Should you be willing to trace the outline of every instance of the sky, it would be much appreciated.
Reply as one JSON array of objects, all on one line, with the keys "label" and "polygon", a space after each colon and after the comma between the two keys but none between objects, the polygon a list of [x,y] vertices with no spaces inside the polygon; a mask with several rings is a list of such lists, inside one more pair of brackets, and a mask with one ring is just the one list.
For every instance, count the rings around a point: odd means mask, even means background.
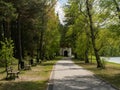
[{"label": "sky", "polygon": [[63,6],[67,3],[68,0],[58,0],[58,2],[56,4],[55,8],[55,12],[58,13],[59,18],[60,22],[60,23],[64,25],[64,22],[63,22],[65,18],[64,16],[65,14],[63,10]]},{"label": "sky", "polygon": [[68,0],[58,0],[62,6],[63,5],[66,3],[67,3]]}]

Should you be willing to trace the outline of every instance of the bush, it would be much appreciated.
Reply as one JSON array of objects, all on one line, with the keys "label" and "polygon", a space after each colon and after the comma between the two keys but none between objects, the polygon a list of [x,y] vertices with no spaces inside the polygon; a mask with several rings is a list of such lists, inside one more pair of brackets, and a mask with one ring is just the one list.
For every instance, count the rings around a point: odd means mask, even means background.
[{"label": "bush", "polygon": [[12,60],[14,60],[13,53],[14,45],[12,40],[10,39],[5,39],[4,43],[3,41],[0,42],[2,47],[1,46],[0,55],[0,66],[7,66],[12,63]]}]

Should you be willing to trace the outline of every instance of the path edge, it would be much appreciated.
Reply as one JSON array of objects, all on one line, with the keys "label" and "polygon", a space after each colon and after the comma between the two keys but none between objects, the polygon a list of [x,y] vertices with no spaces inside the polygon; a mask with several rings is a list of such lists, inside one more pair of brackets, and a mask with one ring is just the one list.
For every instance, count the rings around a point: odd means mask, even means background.
[{"label": "path edge", "polygon": [[47,85],[47,89],[45,90],[53,90],[53,88],[54,78],[53,80],[54,74],[55,66],[58,61],[53,65],[53,67],[51,71],[49,79]]}]

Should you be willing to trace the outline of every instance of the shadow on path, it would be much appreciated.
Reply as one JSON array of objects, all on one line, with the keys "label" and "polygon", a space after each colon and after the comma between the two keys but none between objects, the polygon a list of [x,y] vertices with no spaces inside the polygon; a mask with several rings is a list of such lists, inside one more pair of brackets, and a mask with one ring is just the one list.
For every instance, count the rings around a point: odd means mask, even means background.
[{"label": "shadow on path", "polygon": [[112,86],[101,80],[95,77],[94,74],[87,70],[86,70],[83,68],[79,66],[74,64],[70,59],[71,58],[65,58],[63,59],[58,62],[57,63],[54,68],[52,72],[52,77],[51,77],[49,85],[48,90],[116,90],[116,89],[112,87]]}]

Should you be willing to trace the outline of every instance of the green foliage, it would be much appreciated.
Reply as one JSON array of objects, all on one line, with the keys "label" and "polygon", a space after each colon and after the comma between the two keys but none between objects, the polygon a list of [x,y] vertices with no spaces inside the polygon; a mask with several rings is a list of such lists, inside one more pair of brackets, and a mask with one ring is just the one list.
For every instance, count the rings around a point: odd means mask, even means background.
[{"label": "green foliage", "polygon": [[87,12],[84,12],[85,8],[84,4],[86,3],[83,1],[75,0],[77,1],[71,0],[67,3],[71,4],[65,7],[66,19],[67,19],[66,22],[67,22],[66,26],[68,27],[68,32],[67,30],[66,36],[68,37],[68,41],[70,44],[70,46],[72,49],[73,54],[77,54],[78,56],[79,57],[83,59],[84,59],[85,53],[85,52],[90,49],[88,47],[89,43],[89,36],[88,34],[90,33],[88,28],[86,15],[84,14]]},{"label": "green foliage", "polygon": [[9,21],[16,18],[17,16],[16,12],[15,14],[16,9],[14,8],[12,3],[8,3],[3,1],[0,1],[0,14],[1,12],[0,16],[0,20],[4,19],[5,21]]},{"label": "green foliage", "polygon": [[1,66],[5,66],[7,64],[8,65],[12,63],[13,61],[11,60],[14,60],[13,54],[14,52],[13,53],[14,46],[13,41],[10,39],[5,39],[4,43],[2,40],[1,43],[2,47],[0,51],[0,64]]},{"label": "green foliage", "polygon": [[[11,32],[12,36],[11,38],[14,40],[15,50],[15,54],[18,59],[20,55],[19,45],[21,45],[22,53],[23,57],[25,57],[29,54],[32,57],[34,57],[34,55],[38,54],[37,50],[39,49],[39,53],[42,53],[45,51],[49,52],[50,51],[52,51],[52,46],[56,46],[55,47],[58,45],[59,47],[59,36],[57,30],[58,18],[53,18],[57,16],[55,16],[54,9],[53,8],[56,1],[54,0],[18,0],[8,1],[10,0],[4,0],[4,3],[2,0],[0,3],[1,3],[0,10],[1,14],[0,14],[2,17],[6,15],[5,20],[5,22],[9,22],[6,20],[10,19],[9,26],[5,25],[5,29],[8,28],[11,30],[6,30],[10,32]],[[10,16],[14,14],[16,14],[16,18],[14,19]],[[49,51],[45,50],[46,46],[47,48],[51,48]],[[56,41],[52,38],[50,37],[58,38]],[[49,40],[46,39],[50,39],[51,43],[49,43]],[[1,29],[3,24],[1,22]],[[46,34],[47,33],[51,34],[50,35],[50,36]],[[48,28],[49,30],[51,32],[48,32]],[[20,40],[21,39],[21,43],[20,43],[19,39]],[[49,18],[52,18],[50,21]],[[55,50],[53,49],[54,52],[57,50]],[[52,15],[54,16],[50,16],[50,14]],[[4,34],[6,35],[6,31]],[[19,37],[20,35],[21,37],[20,39]],[[49,44],[45,44],[48,42]],[[40,48],[42,49],[40,52]],[[50,23],[49,24],[49,25],[46,24]],[[12,30],[10,29],[13,28]],[[42,43],[41,45],[39,44]],[[6,13],[7,11],[7,15]],[[21,44],[22,42],[22,46]],[[44,46],[43,44],[44,42]],[[13,13],[14,12],[16,13]],[[10,27],[12,28],[9,28]]]},{"label": "green foliage", "polygon": [[45,43],[44,41],[45,45],[45,57],[48,59],[52,59],[56,54],[57,53],[59,52],[60,44],[59,46],[60,42],[60,35],[58,29],[59,22],[58,21],[58,17],[56,16],[55,15],[53,11],[52,11],[48,13],[48,17],[49,17],[47,24],[47,27],[45,33]]},{"label": "green foliage", "polygon": [[[119,41],[120,43],[119,36],[120,32],[118,15],[119,12],[116,11],[116,7],[119,0],[93,0],[89,0],[89,4],[94,5],[90,7],[90,12],[92,16],[92,22],[94,30],[92,31],[94,31],[95,45],[98,52],[99,50],[99,55],[104,56],[119,56],[120,54],[120,46]],[[85,50],[88,49],[93,50],[91,47],[91,32],[90,32],[88,16],[87,16],[85,3],[87,3],[83,0],[79,0],[73,1],[75,0],[70,0],[68,1],[69,5],[67,5],[65,9],[67,26],[68,26],[67,36],[69,39],[69,41],[73,49],[73,52],[77,52],[79,56],[85,57],[84,56]],[[87,45],[88,42],[90,45]],[[92,52],[94,51],[90,51],[88,52]],[[114,2],[116,1],[116,3]]]},{"label": "green foliage", "polygon": [[86,39],[87,39],[86,35],[83,35],[86,33],[84,33],[80,35],[77,40],[75,51],[77,52],[78,56],[79,57],[83,59],[84,59],[85,52],[87,47],[86,45],[87,41]]}]

